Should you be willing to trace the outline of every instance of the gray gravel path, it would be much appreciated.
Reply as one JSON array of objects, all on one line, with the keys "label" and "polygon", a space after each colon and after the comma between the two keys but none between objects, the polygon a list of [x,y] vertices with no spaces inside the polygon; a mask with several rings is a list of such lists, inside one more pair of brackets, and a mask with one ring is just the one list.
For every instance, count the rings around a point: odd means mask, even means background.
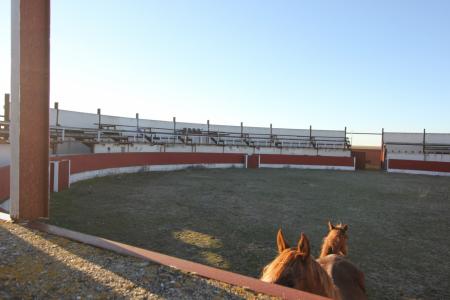
[{"label": "gray gravel path", "polygon": [[269,297],[261,294],[257,295],[245,289],[206,279],[170,268],[131,257],[127,257],[55,236],[32,230],[18,224],[7,223],[0,221],[0,299],[244,299],[269,299]]}]

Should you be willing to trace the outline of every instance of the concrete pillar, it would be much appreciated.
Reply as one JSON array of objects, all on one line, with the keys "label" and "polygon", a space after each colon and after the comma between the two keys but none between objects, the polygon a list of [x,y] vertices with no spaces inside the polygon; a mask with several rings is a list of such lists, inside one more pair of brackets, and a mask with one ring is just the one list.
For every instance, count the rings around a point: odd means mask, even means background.
[{"label": "concrete pillar", "polygon": [[10,187],[11,205],[11,218],[18,220],[32,220],[48,216],[49,176],[49,86],[50,73],[49,69],[50,55],[50,0],[11,0],[11,7],[11,137],[11,183]]}]

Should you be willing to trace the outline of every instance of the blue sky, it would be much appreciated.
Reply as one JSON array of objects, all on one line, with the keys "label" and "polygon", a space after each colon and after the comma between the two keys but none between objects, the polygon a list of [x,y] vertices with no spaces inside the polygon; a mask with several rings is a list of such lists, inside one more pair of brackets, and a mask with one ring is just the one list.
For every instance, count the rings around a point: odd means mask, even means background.
[{"label": "blue sky", "polygon": [[[312,1],[125,1],[79,1],[60,0],[52,2],[51,61],[51,102],[58,101],[63,109],[93,112],[100,106],[105,114],[132,116],[138,111],[142,117],[169,120],[174,116],[181,121],[239,124],[242,120],[246,125],[303,128],[340,129],[345,126],[354,131],[380,131],[382,127],[390,131],[421,131],[450,132],[450,1]],[[0,93],[9,92],[10,36],[10,0],[0,0]]]}]

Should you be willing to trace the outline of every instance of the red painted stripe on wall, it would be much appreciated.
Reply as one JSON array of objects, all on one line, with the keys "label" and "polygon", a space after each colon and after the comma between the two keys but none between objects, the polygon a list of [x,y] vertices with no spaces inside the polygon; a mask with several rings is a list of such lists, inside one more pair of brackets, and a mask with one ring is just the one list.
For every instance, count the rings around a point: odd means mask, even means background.
[{"label": "red painted stripe on wall", "polygon": [[261,164],[282,164],[305,165],[313,165],[336,166],[344,166],[353,167],[354,161],[352,157],[325,156],[317,156],[295,155],[261,154]]},{"label": "red painted stripe on wall", "polygon": [[450,162],[427,161],[407,160],[389,159],[389,169],[415,170],[423,171],[442,172],[450,172]]},{"label": "red painted stripe on wall", "polygon": [[62,191],[68,188],[69,186],[69,166],[70,162],[67,160],[61,160],[59,163],[59,169],[58,176],[59,174],[58,183],[58,191]]},{"label": "red painted stripe on wall", "polygon": [[10,166],[0,167],[0,201],[2,201],[8,199],[10,194]]},{"label": "red painted stripe on wall", "polygon": [[51,158],[54,160],[71,160],[71,174],[79,173],[87,171],[134,166],[157,165],[184,164],[200,164],[245,163],[245,155],[241,154],[206,153],[205,153],[166,153],[109,153],[82,155],[74,155]]}]

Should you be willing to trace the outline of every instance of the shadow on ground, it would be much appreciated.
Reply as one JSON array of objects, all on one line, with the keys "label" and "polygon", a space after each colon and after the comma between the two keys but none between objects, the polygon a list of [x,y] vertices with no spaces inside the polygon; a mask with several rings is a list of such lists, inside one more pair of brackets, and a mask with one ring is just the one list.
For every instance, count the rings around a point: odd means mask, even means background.
[{"label": "shadow on ground", "polygon": [[28,229],[19,225],[0,223],[0,238],[2,242],[0,249],[0,299],[73,299],[78,298],[89,299],[211,299],[215,297],[222,299],[242,299],[252,295],[243,289],[212,281],[185,274],[179,271],[131,257],[127,257],[51,235]]}]

